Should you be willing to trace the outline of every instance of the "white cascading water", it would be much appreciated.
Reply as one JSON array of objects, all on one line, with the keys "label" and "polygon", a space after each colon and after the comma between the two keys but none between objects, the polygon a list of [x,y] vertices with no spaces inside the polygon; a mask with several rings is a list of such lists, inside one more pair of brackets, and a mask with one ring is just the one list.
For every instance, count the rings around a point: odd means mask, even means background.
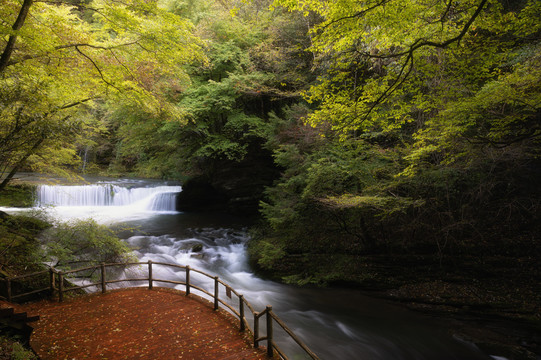
[{"label": "white cascading water", "polygon": [[[176,211],[176,199],[177,195],[180,190],[176,192],[162,192],[155,195],[151,200],[149,208],[153,211]],[[170,191],[172,190],[167,190]]]},{"label": "white cascading water", "polygon": [[122,206],[138,204],[142,206],[148,206],[149,210],[162,211],[175,211],[175,205],[174,198],[181,190],[181,186],[167,186],[132,188],[128,188],[111,184],[96,184],[92,185],[57,186],[53,185],[39,185],[37,195],[37,206],[44,206]]},{"label": "white cascading water", "polygon": [[46,210],[54,219],[67,220],[77,218],[92,218],[98,222],[107,223],[146,218],[152,215],[163,213],[176,213],[176,196],[182,190],[182,186],[170,186],[166,185],[133,187],[131,183],[126,184],[119,183],[99,183],[88,185],[40,185],[37,190],[36,201],[36,206]]}]

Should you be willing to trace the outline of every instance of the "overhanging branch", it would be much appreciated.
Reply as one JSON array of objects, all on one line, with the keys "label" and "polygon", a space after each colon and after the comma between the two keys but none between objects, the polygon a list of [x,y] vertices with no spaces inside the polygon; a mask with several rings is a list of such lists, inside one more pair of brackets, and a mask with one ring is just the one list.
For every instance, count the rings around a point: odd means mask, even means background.
[{"label": "overhanging branch", "polygon": [[[86,47],[101,50],[110,51],[115,49],[132,45],[138,45],[142,47],[137,39],[137,41],[128,42],[111,46],[105,46],[95,45],[87,43],[80,43],[60,45],[55,47],[54,50],[59,50],[72,48],[76,49],[80,47]],[[15,65],[24,61],[41,58],[44,57],[49,56],[52,52],[47,52],[42,54],[36,55],[26,55],[19,59],[15,60],[8,61],[7,66]]]},{"label": "overhanging branch", "polygon": [[95,97],[93,97],[84,99],[68,104],[64,105],[59,108],[59,110],[62,110],[77,106],[89,101],[95,99]]},{"label": "overhanging branch", "polygon": [[92,58],[81,51],[78,46],[75,46],[76,51],[78,52],[89,61],[98,72],[103,82],[119,91],[121,90],[117,88],[117,87],[105,79],[105,78],[101,70],[97,64],[96,64]]},{"label": "overhanging branch", "polygon": [[323,26],[322,28],[325,29],[336,23],[350,19],[356,18],[360,17],[373,10],[380,6],[381,6],[392,1],[393,0],[382,0],[367,8],[352,15],[343,17],[336,19],[333,20]]},{"label": "overhanging branch", "polygon": [[475,20],[480,14],[482,10],[488,1],[489,0],[481,0],[474,13],[466,23],[463,27],[460,33],[456,36],[445,41],[441,42],[436,42],[423,39],[417,39],[407,50],[397,53],[393,54],[381,55],[373,55],[369,53],[362,53],[364,56],[372,58],[385,59],[401,57],[408,55],[423,47],[427,47],[444,48],[456,42],[460,42],[460,40],[464,37]]},{"label": "overhanging branch", "polygon": [[[366,52],[358,52],[360,55],[370,59],[393,59],[401,58],[405,56],[406,58],[395,79],[380,95],[370,106],[364,114],[362,118],[361,123],[365,121],[378,105],[386,99],[405,82],[413,70],[414,54],[417,50],[423,47],[445,48],[454,43],[459,43],[466,34],[475,20],[480,14],[488,0],[481,0],[473,14],[463,26],[459,34],[451,38],[441,42],[426,40],[421,38],[414,41],[406,50],[396,53],[379,55]],[[451,2],[449,2],[444,13],[440,19],[443,22],[450,10]],[[338,19],[332,23],[362,15],[363,11],[350,17]],[[382,0],[373,7],[377,7],[391,0]],[[357,117],[349,122],[343,127],[346,127],[356,120]],[[372,7],[364,11],[373,9]]]}]

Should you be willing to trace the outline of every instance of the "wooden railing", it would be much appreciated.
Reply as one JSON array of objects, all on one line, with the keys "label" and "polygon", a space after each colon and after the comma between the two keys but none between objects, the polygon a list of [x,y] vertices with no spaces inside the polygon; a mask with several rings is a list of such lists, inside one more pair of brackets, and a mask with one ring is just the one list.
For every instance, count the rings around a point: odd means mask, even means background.
[{"label": "wooden railing", "polygon": [[[116,263],[96,265],[67,271],[61,271],[52,267],[48,270],[11,278],[5,278],[5,299],[9,302],[39,293],[47,292],[51,295],[57,294],[58,301],[62,302],[66,293],[83,289],[105,293],[109,284],[124,282],[143,282],[148,283],[148,288],[152,289],[155,283],[166,283],[184,286],[186,296],[191,294],[194,289],[206,295],[212,300],[214,310],[218,310],[221,304],[226,310],[238,318],[240,331],[248,330],[253,337],[253,346],[258,349],[260,342],[266,341],[268,358],[273,358],[276,353],[280,359],[289,360],[285,353],[276,345],[274,327],[275,323],[298,345],[309,358],[319,360],[318,356],[311,351],[304,343],[272,310],[271,306],[260,312],[256,312],[251,304],[239,293],[217,277],[191,267],[167,263],[147,261],[149,262]],[[107,269],[111,267],[121,267],[125,269],[132,266],[138,266],[141,273],[146,266],[147,272],[147,277],[119,279],[107,279]],[[21,282],[28,279],[48,276],[47,285],[25,293],[13,294],[13,284]],[[153,270],[155,265],[181,269],[185,271],[184,281],[176,280],[160,279],[153,276]],[[76,274],[87,271],[99,271],[99,280],[82,285],[74,286],[65,279],[70,277],[77,278]],[[193,273],[198,273],[214,282],[214,291],[210,292],[204,289],[201,284],[193,281]],[[266,330],[265,336],[260,336],[260,319],[265,316]],[[250,326],[246,316],[246,308],[253,315],[253,330]],[[232,299],[229,302],[223,298],[221,289],[225,289],[225,297]],[[233,305],[232,295],[237,297],[236,305]]]}]

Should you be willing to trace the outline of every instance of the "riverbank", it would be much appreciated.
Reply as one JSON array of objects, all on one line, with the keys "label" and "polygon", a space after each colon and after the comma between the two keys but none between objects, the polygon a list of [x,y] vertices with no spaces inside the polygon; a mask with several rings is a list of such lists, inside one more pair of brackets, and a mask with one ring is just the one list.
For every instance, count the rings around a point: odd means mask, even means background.
[{"label": "riverbank", "polygon": [[398,302],[409,309],[434,317],[444,319],[448,324],[448,331],[454,337],[463,341],[474,344],[484,352],[488,354],[501,356],[511,360],[537,360],[541,358],[541,324],[539,308],[539,295],[535,289],[537,285],[514,287],[504,284],[480,284],[476,281],[469,284],[435,280],[436,281],[412,283],[384,292],[374,292],[369,295]]},{"label": "riverbank", "polygon": [[[541,274],[537,261],[532,258],[519,258],[499,256],[488,256],[481,259],[463,256],[450,262],[456,265],[440,267],[433,263],[401,256],[376,256],[363,259],[366,269],[372,275],[365,285],[358,285],[367,295],[396,303],[409,309],[438,319],[442,324],[446,324],[448,333],[460,341],[476,345],[484,353],[501,357],[511,360],[541,360]],[[478,262],[483,270],[475,269],[474,262]]]},{"label": "riverbank", "polygon": [[[436,246],[398,247],[383,247],[362,253],[333,253],[331,235],[326,240],[328,247],[316,248],[318,238],[307,236],[296,238],[296,253],[280,251],[280,241],[273,238],[256,239],[249,249],[255,265],[259,267],[264,275],[276,280],[307,286],[327,286],[356,288],[370,296],[387,300],[412,310],[440,319],[442,323],[447,323],[449,334],[464,342],[474,344],[487,354],[499,356],[512,360],[541,360],[541,273],[538,235],[533,231],[512,235],[495,233],[486,241],[464,239],[453,246],[438,252]],[[335,235],[336,242],[341,239]]]}]

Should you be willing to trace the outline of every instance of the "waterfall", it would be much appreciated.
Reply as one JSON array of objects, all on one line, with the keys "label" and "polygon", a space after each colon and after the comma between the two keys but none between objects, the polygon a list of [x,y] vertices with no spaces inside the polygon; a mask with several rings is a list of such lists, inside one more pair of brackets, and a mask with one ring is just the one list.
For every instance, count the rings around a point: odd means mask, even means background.
[{"label": "waterfall", "polygon": [[150,206],[150,210],[157,211],[176,211],[176,199],[178,192],[164,192],[155,195],[152,199]]},{"label": "waterfall", "polygon": [[95,184],[91,185],[76,185],[70,186],[42,185],[38,187],[37,198],[37,206],[47,206],[51,205],[56,206],[118,206],[137,205],[147,210],[160,211],[174,211],[176,196],[181,190],[181,186],[167,186],[147,187],[129,188],[113,184]]},{"label": "waterfall", "polygon": [[[80,155],[80,156],[82,159],[83,164],[82,165],[82,171],[84,174],[88,160],[88,154],[90,147],[89,145],[86,145],[84,149],[84,155],[83,154],[83,150],[81,150]],[[83,156],[81,156],[82,154]]]}]

